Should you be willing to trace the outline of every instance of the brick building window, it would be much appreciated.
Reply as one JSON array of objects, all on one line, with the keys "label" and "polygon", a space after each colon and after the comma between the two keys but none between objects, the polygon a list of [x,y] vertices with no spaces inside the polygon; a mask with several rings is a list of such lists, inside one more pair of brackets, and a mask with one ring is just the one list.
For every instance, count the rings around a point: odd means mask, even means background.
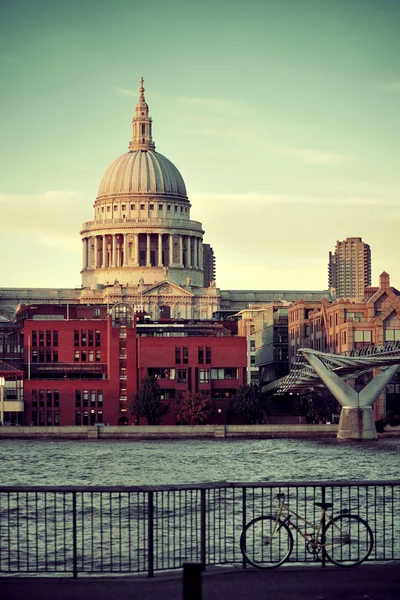
[{"label": "brick building window", "polygon": [[198,364],[203,364],[204,362],[204,348],[200,346],[198,348]]},{"label": "brick building window", "polygon": [[175,348],[175,362],[176,364],[180,364],[181,360],[181,347],[177,346]]},{"label": "brick building window", "polygon": [[187,381],[187,369],[178,369],[177,372],[177,383],[186,383]]},{"label": "brick building window", "polygon": [[183,364],[188,364],[189,358],[189,351],[188,347],[183,347]]},{"label": "brick building window", "polygon": [[206,364],[211,364],[211,347],[206,347]]},{"label": "brick building window", "polygon": [[199,383],[209,383],[210,381],[210,369],[199,369]]}]

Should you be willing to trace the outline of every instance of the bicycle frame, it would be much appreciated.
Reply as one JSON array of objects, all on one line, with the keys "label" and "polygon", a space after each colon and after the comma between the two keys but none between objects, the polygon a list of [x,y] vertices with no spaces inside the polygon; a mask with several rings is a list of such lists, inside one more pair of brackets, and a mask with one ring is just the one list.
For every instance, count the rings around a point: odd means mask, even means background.
[{"label": "bicycle frame", "polygon": [[[307,519],[296,511],[291,509],[283,500],[279,505],[279,509],[272,534],[274,535],[278,527],[279,522],[281,521],[294,529],[297,533],[301,535],[305,541],[310,541],[308,538],[312,537],[316,547],[324,547],[325,545],[323,538],[320,542],[320,535],[323,531],[325,526],[325,519],[327,515],[326,509],[322,508],[320,518],[318,524],[312,522]],[[302,521],[305,525],[311,527],[313,531],[311,533],[307,533],[307,531],[302,529],[291,520],[292,514]],[[329,522],[333,521],[333,517],[329,516]],[[283,515],[284,511],[287,511],[287,516]]]}]

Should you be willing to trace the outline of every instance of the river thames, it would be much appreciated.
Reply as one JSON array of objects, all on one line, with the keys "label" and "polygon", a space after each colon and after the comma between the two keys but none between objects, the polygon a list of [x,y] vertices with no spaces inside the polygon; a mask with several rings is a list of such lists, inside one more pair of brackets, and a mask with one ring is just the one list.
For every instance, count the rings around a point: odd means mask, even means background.
[{"label": "river thames", "polygon": [[248,482],[374,480],[398,480],[399,474],[400,438],[386,438],[374,442],[352,443],[340,443],[335,439],[317,441],[304,439],[226,440],[111,441],[61,440],[0,440],[0,468],[2,485],[41,485],[52,486],[85,485],[129,486],[185,484],[212,482]]}]

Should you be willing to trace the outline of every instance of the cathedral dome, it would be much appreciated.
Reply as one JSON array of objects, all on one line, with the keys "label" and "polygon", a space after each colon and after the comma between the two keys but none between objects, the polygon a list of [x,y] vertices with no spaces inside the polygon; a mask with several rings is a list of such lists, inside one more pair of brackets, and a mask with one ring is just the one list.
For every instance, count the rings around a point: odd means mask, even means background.
[{"label": "cathedral dome", "polygon": [[107,169],[101,181],[98,193],[98,199],[108,197],[114,198],[119,195],[140,194],[149,195],[147,194],[177,196],[187,198],[185,183],[180,173],[173,163],[161,154],[149,149],[144,150],[138,149],[125,153],[114,161]]},{"label": "cathedral dome", "polygon": [[132,138],[129,144],[129,152],[116,159],[106,171],[101,181],[98,193],[98,200],[109,198],[114,199],[118,196],[125,196],[130,194],[157,195],[166,195],[187,200],[186,188],[182,176],[172,162],[162,155],[155,151],[155,145],[152,138],[152,120],[149,114],[149,109],[145,100],[143,82],[143,77],[140,82],[139,99],[135,109],[135,115],[132,120]]}]

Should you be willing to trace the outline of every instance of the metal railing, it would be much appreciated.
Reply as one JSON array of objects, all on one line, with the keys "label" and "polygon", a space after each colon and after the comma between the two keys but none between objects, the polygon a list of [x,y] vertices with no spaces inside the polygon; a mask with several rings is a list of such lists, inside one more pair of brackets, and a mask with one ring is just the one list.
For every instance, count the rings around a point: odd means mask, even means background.
[{"label": "metal railing", "polygon": [[[367,482],[229,483],[160,487],[0,487],[0,573],[69,573],[76,577],[81,573],[147,573],[150,577],[157,571],[181,568],[184,562],[199,562],[205,565],[235,564],[246,567],[239,546],[240,535],[246,523],[255,517],[275,513],[277,508],[276,494],[284,492],[289,505],[312,522],[317,522],[320,509],[313,504],[321,501],[334,503],[333,514],[349,511],[367,520],[374,534],[374,546],[368,561],[385,561],[400,560],[400,481]],[[315,557],[308,553],[303,538],[295,535],[295,546],[289,562],[302,564],[314,561]]]}]

